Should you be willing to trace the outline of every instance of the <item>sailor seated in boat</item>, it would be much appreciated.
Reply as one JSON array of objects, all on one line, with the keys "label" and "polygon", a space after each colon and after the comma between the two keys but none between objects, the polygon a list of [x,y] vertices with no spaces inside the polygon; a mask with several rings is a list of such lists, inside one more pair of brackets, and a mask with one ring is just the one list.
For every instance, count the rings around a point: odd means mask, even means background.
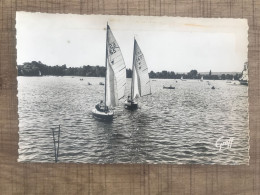
[{"label": "sailor seated in boat", "polygon": [[129,95],[127,101],[127,102],[131,102],[132,101]]},{"label": "sailor seated in boat", "polygon": [[99,111],[104,111],[105,110],[105,106],[102,100],[101,99],[100,103],[95,106],[95,108]]}]

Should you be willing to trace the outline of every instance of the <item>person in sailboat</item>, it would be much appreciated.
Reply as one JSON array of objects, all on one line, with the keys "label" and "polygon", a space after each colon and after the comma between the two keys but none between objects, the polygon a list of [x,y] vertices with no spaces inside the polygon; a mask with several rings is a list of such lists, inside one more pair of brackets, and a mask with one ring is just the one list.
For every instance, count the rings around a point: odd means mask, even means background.
[{"label": "person in sailboat", "polygon": [[131,95],[130,97],[129,95],[127,101],[129,102],[133,101],[131,99]]},{"label": "person in sailboat", "polygon": [[95,106],[95,107],[98,111],[105,112],[108,110],[108,107],[106,106],[105,105],[101,99],[100,103]]},{"label": "person in sailboat", "polygon": [[103,102],[101,99],[100,103],[95,106],[95,108],[99,111],[101,111],[101,107]]}]

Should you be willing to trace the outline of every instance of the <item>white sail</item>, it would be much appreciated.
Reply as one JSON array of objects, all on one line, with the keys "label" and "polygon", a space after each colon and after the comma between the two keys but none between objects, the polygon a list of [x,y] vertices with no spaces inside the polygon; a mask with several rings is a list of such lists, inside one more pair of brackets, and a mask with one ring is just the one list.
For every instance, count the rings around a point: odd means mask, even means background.
[{"label": "white sail", "polygon": [[132,94],[132,98],[135,98],[139,96],[143,96],[151,94],[151,90],[150,81],[148,73],[148,68],[143,54],[139,46],[136,41],[135,39],[134,41],[134,47],[133,66],[133,77]]},{"label": "white sail", "polygon": [[244,65],[244,69],[242,73],[242,77],[238,80],[248,81],[248,66],[247,61]]},{"label": "white sail", "polygon": [[132,99],[140,97],[138,86],[138,79],[136,70],[135,66],[133,66],[132,75],[132,90],[131,88]]},{"label": "white sail", "polygon": [[110,107],[114,107],[118,104],[118,100],[124,97],[124,93],[126,84],[126,68],[124,60],[121,51],[117,42],[113,35],[111,30],[109,26],[107,24],[107,32],[106,59],[107,66],[106,77],[106,106]]},{"label": "white sail", "polygon": [[201,76],[201,81],[203,81],[203,76]]}]

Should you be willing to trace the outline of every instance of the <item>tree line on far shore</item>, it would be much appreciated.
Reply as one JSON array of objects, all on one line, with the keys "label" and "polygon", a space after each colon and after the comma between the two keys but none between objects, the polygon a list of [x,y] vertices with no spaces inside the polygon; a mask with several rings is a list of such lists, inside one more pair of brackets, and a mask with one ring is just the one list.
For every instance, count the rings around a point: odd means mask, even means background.
[{"label": "tree line on far shore", "polygon": [[[39,61],[34,61],[30,62],[26,62],[22,65],[18,65],[18,76],[42,76],[46,75],[55,76],[76,76],[99,77],[105,77],[106,68],[102,66],[95,66],[85,65],[81,67],[67,67],[65,64],[60,66],[58,65],[54,66],[50,66],[46,65]],[[192,70],[187,73],[176,73],[172,71],[164,71],[158,72],[150,71],[149,76],[151,78],[158,79],[181,79],[182,76],[184,80],[185,79],[200,79],[202,75],[205,80],[230,80],[234,78],[234,80],[238,80],[241,76],[241,74],[228,74],[214,75],[210,70],[208,74],[201,74],[196,71],[198,70]],[[132,75],[132,69],[126,69],[126,77],[131,79]]]}]

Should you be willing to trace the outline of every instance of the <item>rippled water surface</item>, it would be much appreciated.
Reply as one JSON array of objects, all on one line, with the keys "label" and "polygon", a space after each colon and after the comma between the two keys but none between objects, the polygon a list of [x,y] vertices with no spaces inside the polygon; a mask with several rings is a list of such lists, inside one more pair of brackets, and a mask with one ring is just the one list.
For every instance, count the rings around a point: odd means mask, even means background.
[{"label": "rippled water surface", "polygon": [[[100,86],[99,82],[103,82],[105,78],[90,78],[84,77],[82,82],[79,77],[18,77],[19,119],[19,161],[44,162],[54,162],[54,148],[51,128],[58,130],[58,125],[61,124],[61,129],[59,162],[111,163],[162,163],[183,164],[187,163],[206,164],[247,164],[249,160],[248,151],[249,147],[248,112],[248,98],[247,87],[223,81],[211,81],[209,86],[206,80],[202,82],[195,80],[179,81],[171,80],[152,80],[152,95],[139,98],[140,109],[133,111],[123,109],[123,99],[116,109],[114,120],[110,123],[96,120],[92,117],[91,110],[104,96],[104,86]],[[232,148],[228,148],[224,145],[221,151],[216,146],[216,141],[221,138],[221,143],[229,138],[233,138]],[[172,85],[177,88],[173,90],[163,89],[163,85],[167,86]],[[130,78],[127,82],[126,95],[130,93]],[[213,84],[217,88],[214,90],[210,89]],[[93,85],[88,85],[89,81]]]}]

